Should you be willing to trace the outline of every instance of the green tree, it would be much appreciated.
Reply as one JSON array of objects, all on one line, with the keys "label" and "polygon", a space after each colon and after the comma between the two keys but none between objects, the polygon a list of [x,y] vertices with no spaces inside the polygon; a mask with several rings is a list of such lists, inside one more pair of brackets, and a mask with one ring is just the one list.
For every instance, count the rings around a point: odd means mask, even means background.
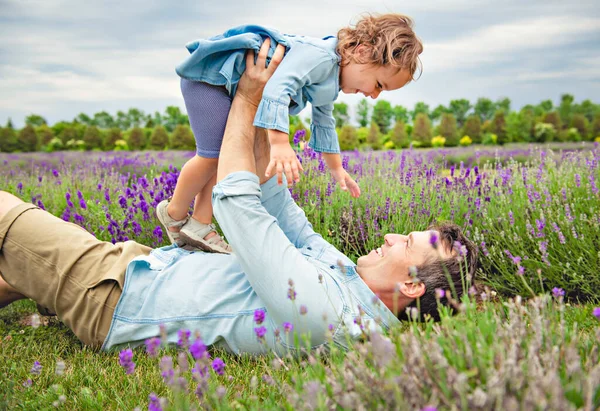
[{"label": "green tree", "polygon": [[127,115],[129,123],[129,127],[138,127],[142,126],[145,120],[145,116],[144,112],[138,109],[134,108],[130,108],[127,112]]},{"label": "green tree", "polygon": [[445,146],[457,146],[459,142],[458,132],[457,121],[455,117],[452,113],[443,113],[439,127],[439,134],[446,138]]},{"label": "green tree", "polygon": [[394,120],[397,122],[402,121],[400,122],[407,123],[410,119],[410,117],[408,109],[400,105],[396,105],[393,110],[394,114]]},{"label": "green tree", "polygon": [[511,104],[511,100],[509,98],[505,97],[506,98],[499,99],[496,103],[495,105],[497,110],[503,110],[506,116],[510,111]]},{"label": "green tree", "polygon": [[31,114],[25,118],[25,123],[26,125],[30,125],[34,127],[38,127],[42,125],[47,124],[47,122],[42,116],[35,114]]},{"label": "green tree", "polygon": [[9,117],[8,119],[5,127],[11,129],[15,130],[14,129],[14,126],[12,122],[12,119]]},{"label": "green tree", "polygon": [[38,146],[38,138],[36,133],[34,127],[30,125],[26,125],[18,134],[17,147],[18,150],[24,152],[32,152],[37,150]]},{"label": "green tree", "polygon": [[371,121],[377,123],[381,133],[386,134],[390,127],[393,114],[393,110],[391,105],[388,101],[384,100],[378,100],[374,107]]},{"label": "green tree", "polygon": [[54,138],[54,134],[52,130],[47,124],[44,124],[37,128],[36,133],[37,133],[40,147],[44,147],[45,146]]},{"label": "green tree", "polygon": [[165,127],[161,126],[158,126],[154,128],[149,141],[149,148],[153,150],[162,150],[166,149],[169,145],[169,136],[167,131]]},{"label": "green tree", "polygon": [[552,111],[554,106],[552,100],[548,99],[543,101],[534,108],[534,114],[539,117],[544,115],[549,112]]},{"label": "green tree", "polygon": [[78,139],[77,131],[74,125],[68,124],[66,125],[60,129],[60,133],[58,134],[55,133],[59,139],[60,139],[63,144],[63,147],[69,141],[73,140],[74,141]]},{"label": "green tree", "polygon": [[492,133],[496,134],[497,138],[497,144],[501,145],[505,144],[509,142],[506,130],[506,122],[505,113],[503,109],[496,110],[496,112],[492,120],[491,129]]},{"label": "green tree", "polygon": [[369,122],[370,105],[367,99],[363,98],[359,102],[357,106],[357,114],[359,123],[361,127],[367,127],[367,126]]},{"label": "green tree", "polygon": [[456,99],[456,100],[450,100],[449,111],[455,116],[458,127],[463,127],[466,120],[467,114],[472,108],[470,101],[466,99]]},{"label": "green tree", "polygon": [[515,142],[528,142],[532,140],[533,129],[534,125],[534,118],[532,110],[522,110],[519,112],[511,112],[506,118],[506,130],[508,141]]},{"label": "green tree", "polygon": [[146,139],[144,133],[142,129],[138,127],[134,127],[129,133],[127,140],[128,145],[131,150],[141,150],[145,148],[146,144]]},{"label": "green tree", "polygon": [[431,122],[427,114],[423,113],[418,113],[414,120],[414,124],[412,132],[412,141],[418,143],[419,146],[423,147],[427,147],[431,146],[432,130]]},{"label": "green tree", "polygon": [[336,122],[336,128],[340,128],[349,123],[348,105],[342,102],[340,103],[334,103],[333,116]]},{"label": "green tree", "polygon": [[88,115],[84,113],[80,113],[73,121],[79,123],[84,124],[89,126],[93,125],[97,125],[96,124],[93,118],[89,117]]},{"label": "green tree", "polygon": [[552,111],[547,113],[546,113],[543,118],[543,123],[552,124],[556,132],[562,129],[562,125],[561,118],[558,112],[556,111]]},{"label": "green tree", "polygon": [[96,126],[100,128],[105,129],[111,128],[116,126],[116,123],[114,119],[109,113],[105,111],[100,111],[102,112],[95,113],[93,118],[92,125],[92,126]]},{"label": "green tree", "polygon": [[172,132],[177,125],[181,125],[188,124],[189,126],[189,121],[188,116],[182,113],[179,107],[175,106],[168,106],[165,111],[165,114],[163,118],[163,124],[167,131]]},{"label": "green tree", "polygon": [[598,112],[595,116],[592,123],[591,128],[591,138],[594,139],[600,136],[600,112]]},{"label": "green tree", "polygon": [[417,102],[414,107],[412,113],[411,111],[411,116],[414,122],[418,114],[423,114],[427,115],[429,120],[430,112],[430,110],[429,105],[423,102]]},{"label": "green tree", "polygon": [[578,113],[574,113],[571,117],[570,127],[577,129],[580,135],[584,140],[588,139],[589,122],[584,114]]},{"label": "green tree", "polygon": [[600,112],[600,105],[594,104],[591,100],[587,99],[583,101],[582,100],[581,104],[576,104],[574,108],[575,113],[583,114],[585,116],[589,123],[592,123],[594,118],[596,114]]},{"label": "green tree", "polygon": [[462,136],[466,135],[470,137],[474,144],[480,144],[481,142],[482,127],[481,122],[479,115],[473,115],[469,116],[466,120],[462,132]]},{"label": "green tree", "polygon": [[380,130],[378,124],[372,120],[369,132],[367,136],[367,143],[373,150],[377,150],[381,149],[381,139],[380,141],[381,135]]},{"label": "green tree", "polygon": [[391,133],[390,139],[394,144],[395,148],[407,148],[410,144],[407,132],[406,131],[406,124],[401,120],[395,122],[395,124],[393,129]]},{"label": "green tree", "polygon": [[443,105],[439,104],[431,113],[430,115],[430,119],[434,122],[441,118],[444,113],[448,113],[449,109]]},{"label": "green tree", "polygon": [[[570,124],[573,107],[574,96],[570,94],[562,94],[561,97],[561,102],[558,109],[561,121],[561,125],[566,125]],[[557,132],[561,129],[557,128]]]},{"label": "green tree", "polygon": [[345,151],[353,150],[358,147],[359,143],[357,133],[355,128],[349,125],[344,125],[341,129],[339,135],[340,150]]},{"label": "green tree", "polygon": [[195,150],[196,145],[193,133],[190,127],[186,125],[177,125],[174,130],[171,137],[171,144],[170,148],[177,150]]},{"label": "green tree", "polygon": [[116,114],[115,122],[115,126],[123,130],[127,130],[127,129],[131,128],[131,122],[128,116],[125,112],[119,110]]},{"label": "green tree", "polygon": [[553,141],[556,134],[556,130],[553,124],[547,123],[537,123],[534,128],[534,141],[540,143]]},{"label": "green tree", "polygon": [[478,98],[474,107],[474,114],[480,117],[482,123],[493,118],[496,107],[494,103],[490,99],[481,97],[483,98]]},{"label": "green tree", "polygon": [[367,127],[359,127],[356,132],[359,144],[360,145],[364,144],[367,142],[367,138],[370,129]]},{"label": "green tree", "polygon": [[17,150],[17,135],[13,127],[8,127],[8,125],[13,125],[8,123],[6,127],[0,129],[0,152],[12,152]]},{"label": "green tree", "polygon": [[112,127],[108,132],[104,140],[104,149],[110,151],[114,150],[115,148],[115,144],[118,140],[122,140],[123,138],[121,129],[117,127]]},{"label": "green tree", "polygon": [[101,132],[98,127],[94,126],[88,126],[85,130],[83,137],[84,144],[86,149],[89,150],[95,149],[99,149],[103,148],[103,137]]}]

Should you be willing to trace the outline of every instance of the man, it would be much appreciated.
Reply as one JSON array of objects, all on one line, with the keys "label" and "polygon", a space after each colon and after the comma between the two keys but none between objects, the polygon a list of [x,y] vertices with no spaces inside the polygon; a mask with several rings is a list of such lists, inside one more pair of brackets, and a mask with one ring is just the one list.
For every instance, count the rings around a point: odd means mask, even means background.
[{"label": "man", "polygon": [[[206,344],[219,346],[233,352],[263,353],[269,348],[281,353],[294,346],[291,330],[305,336],[312,347],[327,344],[330,336],[337,345],[346,346],[349,339],[358,338],[367,329],[387,328],[400,322],[397,315],[421,299],[421,314],[438,315],[434,288],[453,289],[462,294],[460,264],[471,275],[475,268],[476,250],[454,225],[406,235],[387,234],[383,246],[358,259],[357,266],[316,233],[285,187],[274,179],[263,179],[268,161],[268,144],[264,132],[257,133],[252,123],[264,85],[282,59],[283,48],[278,46],[267,69],[268,41],[260,49],[256,63],[251,52],[232,105],[223,141],[213,201],[215,216],[235,251],[233,255],[192,252],[172,245],[154,250],[131,241],[114,245],[100,241],[77,226],[63,221],[5,192],[0,195],[0,307],[27,296],[57,314],[85,344],[106,349],[124,345],[138,345],[157,334],[162,323],[170,342],[176,342],[179,329],[199,330]],[[254,314],[263,310],[266,318]],[[462,243],[462,247],[455,247],[455,241]]]}]

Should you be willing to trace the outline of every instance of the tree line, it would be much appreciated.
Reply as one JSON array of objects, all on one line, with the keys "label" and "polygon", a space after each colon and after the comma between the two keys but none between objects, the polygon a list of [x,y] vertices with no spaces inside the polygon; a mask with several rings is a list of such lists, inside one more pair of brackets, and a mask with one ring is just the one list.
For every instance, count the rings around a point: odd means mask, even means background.
[{"label": "tree line", "polygon": [[[511,142],[587,141],[600,140],[600,106],[587,99],[577,104],[571,94],[563,94],[557,106],[550,100],[545,100],[536,105],[527,105],[518,110],[511,110],[511,101],[507,97],[496,101],[486,98],[480,98],[473,104],[467,99],[451,100],[447,106],[439,105],[432,109],[424,102],[417,102],[412,110],[400,105],[393,105],[385,100],[378,100],[373,106],[364,98],[355,107],[357,125],[350,124],[350,107],[342,102],[334,104],[334,116],[342,150],[352,150],[357,148],[388,149],[409,147],[453,146],[475,144],[503,144]],[[0,152],[28,151],[87,150],[159,150],[170,149],[193,150],[195,146],[193,134],[189,126],[188,116],[175,106],[168,106],[164,113],[147,114],[133,107],[126,112],[118,111],[114,116],[104,110],[91,116],[81,113],[70,122],[62,121],[50,126],[40,114],[31,114],[25,118],[25,126],[17,131],[9,120],[5,127],[0,127]],[[310,139],[310,119],[290,116],[290,141],[297,130],[306,130],[306,136]]]}]

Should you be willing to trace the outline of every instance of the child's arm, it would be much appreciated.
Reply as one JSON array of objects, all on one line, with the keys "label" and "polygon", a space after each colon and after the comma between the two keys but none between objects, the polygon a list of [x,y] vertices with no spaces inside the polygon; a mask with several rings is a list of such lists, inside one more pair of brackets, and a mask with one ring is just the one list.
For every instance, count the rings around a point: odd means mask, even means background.
[{"label": "child's arm", "polygon": [[345,191],[349,190],[353,198],[358,198],[361,192],[358,185],[343,168],[340,154],[334,153],[322,153],[323,157],[332,175],[336,181],[340,184],[340,188]]}]

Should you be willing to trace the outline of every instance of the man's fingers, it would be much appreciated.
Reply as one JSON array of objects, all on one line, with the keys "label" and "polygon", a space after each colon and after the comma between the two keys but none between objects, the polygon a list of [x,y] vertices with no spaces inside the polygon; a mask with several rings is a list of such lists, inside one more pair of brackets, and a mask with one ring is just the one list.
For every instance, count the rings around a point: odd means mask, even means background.
[{"label": "man's fingers", "polygon": [[256,65],[261,68],[267,67],[266,66],[266,61],[271,42],[269,37],[267,37],[262,44],[259,51],[258,58],[256,62]]},{"label": "man's fingers", "polygon": [[271,174],[276,164],[275,161],[271,160],[268,165],[266,169],[265,176],[266,177],[270,177]]},{"label": "man's fingers", "polygon": [[282,44],[278,44],[275,51],[272,56],[269,65],[268,69],[271,74],[273,73],[278,66],[282,60],[284,56],[285,48]]},{"label": "man's fingers", "polygon": [[299,173],[298,169],[297,162],[296,163],[292,163],[291,168],[292,169],[293,181],[297,183],[298,181],[299,183]]},{"label": "man's fingers", "polygon": [[252,49],[250,49],[246,51],[246,69],[253,66],[254,64],[255,55],[255,51]]},{"label": "man's fingers", "polygon": [[281,162],[277,162],[276,170],[278,182],[278,186],[282,184],[282,180],[283,166]]},{"label": "man's fingers", "polygon": [[294,181],[293,176],[291,164],[288,162],[287,161],[284,165],[284,167],[286,178],[289,187],[290,186],[291,186]]}]

